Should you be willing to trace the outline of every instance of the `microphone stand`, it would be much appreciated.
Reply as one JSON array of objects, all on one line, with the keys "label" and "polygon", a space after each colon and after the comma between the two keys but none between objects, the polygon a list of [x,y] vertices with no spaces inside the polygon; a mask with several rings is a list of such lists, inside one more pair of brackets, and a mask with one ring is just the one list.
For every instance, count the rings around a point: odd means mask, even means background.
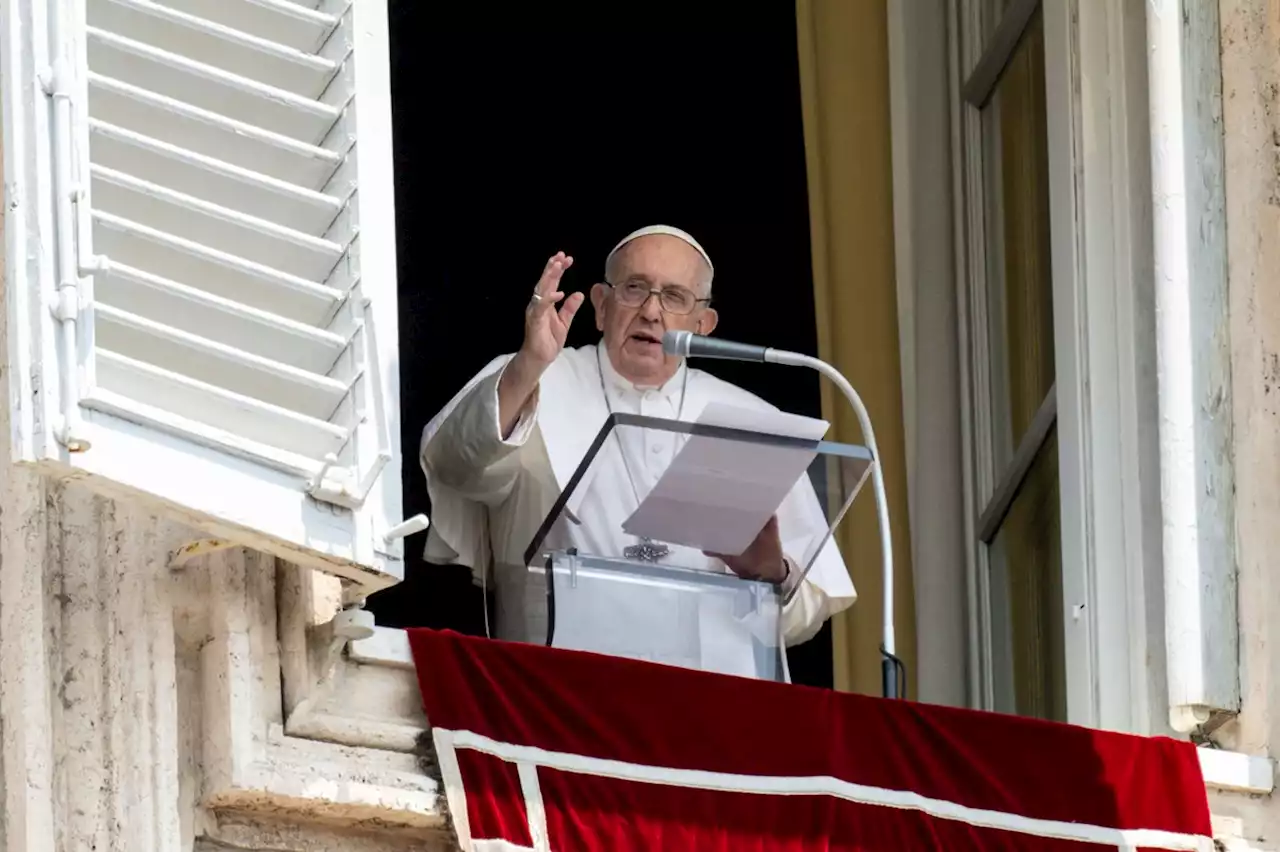
[{"label": "microphone stand", "polygon": [[840,389],[855,412],[868,449],[873,459],[872,480],[882,553],[883,627],[881,650],[882,656],[882,687],[884,698],[905,697],[905,666],[895,653],[894,585],[891,528],[881,460],[869,415],[859,395],[848,380],[833,366],[815,357],[783,350],[765,349],[764,362],[811,368],[828,378]]},{"label": "microphone stand", "polygon": [[665,352],[672,355],[754,361],[810,368],[825,376],[838,387],[854,410],[873,462],[871,470],[882,554],[883,593],[882,678],[883,695],[887,698],[905,697],[905,666],[895,653],[893,562],[890,522],[881,460],[869,415],[859,395],[847,379],[833,366],[817,358],[799,353],[709,338],[686,331],[669,331],[664,334],[663,347]]}]

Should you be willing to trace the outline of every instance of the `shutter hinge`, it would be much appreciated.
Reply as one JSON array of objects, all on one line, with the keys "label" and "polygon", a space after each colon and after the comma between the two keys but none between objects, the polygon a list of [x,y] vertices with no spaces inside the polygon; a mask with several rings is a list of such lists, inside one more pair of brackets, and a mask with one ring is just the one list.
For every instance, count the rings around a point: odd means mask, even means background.
[{"label": "shutter hinge", "polygon": [[57,335],[60,411],[55,420],[54,437],[72,453],[84,452],[90,448],[80,417],[79,406],[80,402],[78,324],[80,311],[78,231],[76,227],[77,209],[73,167],[74,159],[71,71],[65,57],[59,57],[52,66],[39,74],[39,82],[43,90],[53,101],[52,152],[54,171],[54,224],[56,247],[56,271],[57,289],[48,307],[57,323]]},{"label": "shutter hinge", "polygon": [[308,492],[314,499],[357,511],[361,508],[380,475],[391,460],[391,453],[383,448],[378,453],[360,481],[352,486],[347,475],[336,478],[327,476],[338,462],[336,454],[330,453],[326,455],[321,467],[311,478],[308,485]]}]

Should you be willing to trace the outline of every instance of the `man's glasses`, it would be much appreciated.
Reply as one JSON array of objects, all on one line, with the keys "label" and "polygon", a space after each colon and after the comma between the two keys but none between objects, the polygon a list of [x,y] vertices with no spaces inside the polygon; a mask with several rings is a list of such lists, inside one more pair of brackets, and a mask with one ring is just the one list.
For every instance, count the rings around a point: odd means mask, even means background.
[{"label": "man's glasses", "polygon": [[616,300],[621,305],[635,308],[642,307],[652,295],[657,295],[662,310],[673,315],[688,315],[701,303],[710,303],[710,298],[699,298],[689,289],[674,285],[657,289],[652,287],[648,282],[641,279],[632,279],[619,284],[605,283],[612,288]]}]

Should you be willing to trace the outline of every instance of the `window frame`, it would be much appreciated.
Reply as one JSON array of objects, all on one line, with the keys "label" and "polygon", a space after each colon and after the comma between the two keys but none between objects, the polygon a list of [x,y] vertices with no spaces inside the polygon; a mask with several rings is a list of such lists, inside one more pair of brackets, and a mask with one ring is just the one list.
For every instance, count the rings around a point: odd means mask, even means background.
[{"label": "window frame", "polygon": [[1148,604],[1158,605],[1160,564],[1158,457],[1152,462],[1141,442],[1157,429],[1154,390],[1142,386],[1154,367],[1154,309],[1150,299],[1150,187],[1144,59],[1145,15],[1140,0],[1098,5],[1076,0],[1013,0],[987,44],[996,48],[982,66],[982,0],[958,0],[951,4],[953,116],[959,125],[953,136],[953,167],[958,171],[955,224],[961,259],[957,272],[965,432],[970,658],[970,704],[983,710],[994,707],[986,544],[1016,491],[1020,462],[1034,457],[1036,435],[1024,440],[1006,477],[997,480],[991,442],[986,243],[981,113],[972,100],[984,102],[1035,9],[1041,7],[1044,21],[1051,213],[1050,235],[1056,374],[1052,398],[1058,434],[1068,722],[1148,734],[1165,732],[1163,623],[1150,617]]}]

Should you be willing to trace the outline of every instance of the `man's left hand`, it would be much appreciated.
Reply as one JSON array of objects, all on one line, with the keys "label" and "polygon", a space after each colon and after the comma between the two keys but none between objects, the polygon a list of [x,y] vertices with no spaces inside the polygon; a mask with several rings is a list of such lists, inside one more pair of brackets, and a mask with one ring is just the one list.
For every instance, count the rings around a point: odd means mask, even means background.
[{"label": "man's left hand", "polygon": [[737,575],[745,579],[756,580],[774,583],[780,583],[786,578],[787,570],[784,560],[778,524],[776,516],[772,516],[758,534],[750,546],[739,555],[734,556],[712,553],[706,554],[720,559]]}]

